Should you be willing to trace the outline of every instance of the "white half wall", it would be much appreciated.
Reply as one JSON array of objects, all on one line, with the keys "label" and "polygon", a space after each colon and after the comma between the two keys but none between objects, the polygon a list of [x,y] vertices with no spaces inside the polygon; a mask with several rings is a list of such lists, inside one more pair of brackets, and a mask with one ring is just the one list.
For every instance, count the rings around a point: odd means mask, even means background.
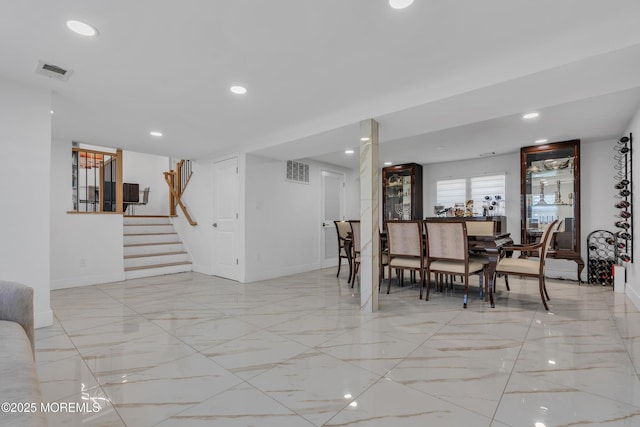
[{"label": "white half wall", "polygon": [[0,182],[0,198],[3,204],[0,216],[0,235],[3,243],[0,247],[0,279],[22,283],[34,288],[34,314],[36,327],[52,325],[52,314],[50,305],[50,224],[51,128],[51,91],[26,87],[16,82],[0,78],[0,142],[3,164]]},{"label": "white half wall", "polygon": [[81,214],[67,213],[72,210],[71,167],[71,156],[72,146],[70,141],[52,141],[51,168],[51,289],[58,289],[119,281],[124,280],[123,249],[123,223],[121,214]]}]

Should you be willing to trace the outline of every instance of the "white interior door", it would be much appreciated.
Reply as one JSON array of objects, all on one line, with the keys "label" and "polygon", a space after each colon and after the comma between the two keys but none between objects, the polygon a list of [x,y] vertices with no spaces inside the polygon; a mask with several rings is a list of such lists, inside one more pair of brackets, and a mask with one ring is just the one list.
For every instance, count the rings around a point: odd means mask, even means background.
[{"label": "white interior door", "polygon": [[345,219],[344,198],[345,200],[345,178],[344,174],[327,171],[322,171],[322,190],[321,211],[322,223],[321,248],[320,253],[322,257],[322,267],[329,267],[337,265],[338,259],[338,252],[337,233],[333,221]]},{"label": "white interior door", "polygon": [[239,192],[238,159],[234,157],[214,164],[214,189],[215,193],[214,224],[214,275],[238,281],[240,276],[238,241]]}]

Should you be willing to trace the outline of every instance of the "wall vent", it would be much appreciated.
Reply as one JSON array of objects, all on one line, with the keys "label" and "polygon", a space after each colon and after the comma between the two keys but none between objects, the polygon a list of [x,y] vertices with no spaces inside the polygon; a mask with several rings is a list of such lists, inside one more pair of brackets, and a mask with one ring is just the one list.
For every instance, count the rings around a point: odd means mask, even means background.
[{"label": "wall vent", "polygon": [[292,182],[304,183],[309,184],[309,173],[310,165],[299,161],[289,160],[286,164],[286,180]]},{"label": "wall vent", "polygon": [[73,70],[68,70],[56,65],[51,64],[43,61],[39,61],[35,71],[38,74],[57,79],[63,81],[67,81],[73,72]]}]

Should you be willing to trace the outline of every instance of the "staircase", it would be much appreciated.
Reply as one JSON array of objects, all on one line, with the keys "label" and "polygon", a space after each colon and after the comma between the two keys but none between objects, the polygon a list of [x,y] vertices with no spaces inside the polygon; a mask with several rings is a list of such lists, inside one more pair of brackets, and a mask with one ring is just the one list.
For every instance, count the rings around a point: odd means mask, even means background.
[{"label": "staircase", "polygon": [[124,267],[126,279],[131,279],[192,271],[192,263],[188,254],[184,248],[168,217],[164,216],[124,216]]}]

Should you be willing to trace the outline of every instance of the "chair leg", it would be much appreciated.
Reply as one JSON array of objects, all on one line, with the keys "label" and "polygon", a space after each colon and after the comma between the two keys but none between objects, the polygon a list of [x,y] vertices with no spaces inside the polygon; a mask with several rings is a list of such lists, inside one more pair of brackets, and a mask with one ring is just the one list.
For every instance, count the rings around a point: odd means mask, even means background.
[{"label": "chair leg", "polygon": [[543,275],[542,279],[544,292],[546,297],[547,301],[551,301],[550,300],[546,287],[546,282]]},{"label": "chair leg", "polygon": [[391,282],[391,276],[392,278],[391,271],[391,267],[392,266],[388,265],[388,281],[387,294],[391,293],[390,292]]},{"label": "chair leg", "polygon": [[467,309],[468,295],[468,276],[467,274],[464,278],[464,291],[463,308]]},{"label": "chair leg", "polygon": [[341,268],[341,265],[342,257],[339,256],[338,272],[337,273],[336,277],[339,277],[340,272]]},{"label": "chair leg", "polygon": [[[508,275],[504,275],[506,288],[509,292],[510,290],[510,289],[508,281]],[[495,281],[494,282],[495,284]]]},{"label": "chair leg", "polygon": [[539,279],[540,296],[545,308],[548,312],[549,309],[546,300],[545,301],[544,290],[545,286],[544,281],[544,276],[540,276]]},{"label": "chair leg", "polygon": [[354,286],[356,277],[358,273],[360,263],[355,263],[353,275],[351,281],[351,288],[355,287]]},{"label": "chair leg", "polygon": [[426,272],[426,290],[425,301],[429,301],[429,296],[431,281],[431,274],[429,269],[427,269]]}]

